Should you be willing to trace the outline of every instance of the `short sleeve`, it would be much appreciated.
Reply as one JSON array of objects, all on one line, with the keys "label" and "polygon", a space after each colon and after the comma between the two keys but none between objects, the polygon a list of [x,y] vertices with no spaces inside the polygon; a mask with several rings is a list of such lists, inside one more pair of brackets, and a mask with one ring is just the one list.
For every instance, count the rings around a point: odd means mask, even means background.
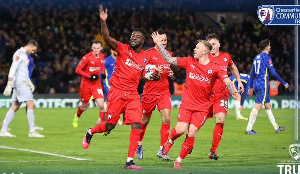
[{"label": "short sleeve", "polygon": [[118,44],[117,48],[115,50],[119,55],[120,51],[121,53],[123,49],[124,50],[126,46],[126,44],[124,44],[119,41]]},{"label": "short sleeve", "polygon": [[177,64],[178,66],[186,69],[187,67],[190,63],[189,63],[191,59],[190,57],[177,57]]},{"label": "short sleeve", "polygon": [[231,67],[234,63],[230,55],[228,53],[226,54],[228,61],[228,66]]}]

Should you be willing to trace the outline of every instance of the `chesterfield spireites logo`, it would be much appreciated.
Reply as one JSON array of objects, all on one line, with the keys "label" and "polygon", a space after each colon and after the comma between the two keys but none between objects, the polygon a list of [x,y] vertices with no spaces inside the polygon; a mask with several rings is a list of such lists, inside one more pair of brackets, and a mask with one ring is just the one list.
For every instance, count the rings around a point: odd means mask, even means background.
[{"label": "chesterfield spireites logo", "polygon": [[279,173],[282,174],[294,174],[297,170],[299,174],[300,158],[300,144],[292,144],[289,146],[289,150],[290,156],[294,159],[282,161],[281,162],[277,164],[277,166],[279,169]]},{"label": "chesterfield spireites logo", "polygon": [[270,5],[261,5],[263,6],[259,6],[257,12],[258,17],[261,22],[266,25],[270,24],[273,20],[274,16],[274,6]]},{"label": "chesterfield spireites logo", "polygon": [[300,6],[298,5],[260,5],[262,6],[258,6],[258,8],[257,12],[258,18],[264,25],[300,25]]},{"label": "chesterfield spireites logo", "polygon": [[292,158],[293,156],[294,160],[298,161],[300,158],[300,144],[292,144],[289,146],[289,151]]}]

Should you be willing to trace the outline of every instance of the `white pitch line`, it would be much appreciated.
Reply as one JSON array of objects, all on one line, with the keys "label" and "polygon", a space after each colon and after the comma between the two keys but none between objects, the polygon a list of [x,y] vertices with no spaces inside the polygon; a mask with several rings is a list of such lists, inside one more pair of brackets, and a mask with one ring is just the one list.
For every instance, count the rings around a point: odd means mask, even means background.
[{"label": "white pitch line", "polygon": [[0,163],[24,163],[39,162],[56,162],[67,161],[65,160],[32,160],[28,161],[21,160],[17,161],[0,161]]},{"label": "white pitch line", "polygon": [[5,149],[16,150],[28,152],[41,154],[46,155],[54,156],[64,158],[76,160],[81,161],[91,161],[93,160],[87,159],[79,158],[68,156],[62,155],[51,153],[46,152],[38,151],[27,149],[16,148],[3,146],[0,146],[0,148]]}]

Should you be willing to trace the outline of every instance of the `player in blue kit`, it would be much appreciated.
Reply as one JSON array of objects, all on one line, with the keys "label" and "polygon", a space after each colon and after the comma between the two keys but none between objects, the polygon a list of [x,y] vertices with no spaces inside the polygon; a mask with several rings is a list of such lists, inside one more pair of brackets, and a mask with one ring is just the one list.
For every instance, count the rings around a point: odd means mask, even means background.
[{"label": "player in blue kit", "polygon": [[[246,74],[241,73],[240,76],[240,78],[246,92],[243,92],[242,95],[239,91],[240,95],[237,100],[235,100],[236,115],[236,119],[239,120],[247,120],[249,119],[241,115],[241,110],[242,112],[244,102],[247,98],[248,96],[248,92],[247,92],[249,88],[248,87],[249,82],[250,78],[250,76]],[[239,90],[238,86],[238,82],[234,76],[232,75],[231,74],[230,79],[234,84],[237,90],[238,88]]]},{"label": "player in blue kit", "polygon": [[286,127],[280,127],[276,122],[273,114],[271,108],[269,90],[270,92],[269,79],[269,72],[279,81],[284,85],[286,90],[290,85],[286,82],[278,75],[273,66],[272,59],[269,55],[271,50],[270,39],[265,39],[267,40],[263,40],[259,43],[259,47],[263,51],[253,59],[253,63],[252,68],[250,73],[249,88],[248,92],[249,96],[253,95],[253,89],[255,93],[255,104],[250,114],[249,121],[245,133],[250,135],[254,135],[259,134],[252,129],[257,117],[259,112],[264,104],[265,110],[268,117],[275,130],[276,133],[286,130]]}]

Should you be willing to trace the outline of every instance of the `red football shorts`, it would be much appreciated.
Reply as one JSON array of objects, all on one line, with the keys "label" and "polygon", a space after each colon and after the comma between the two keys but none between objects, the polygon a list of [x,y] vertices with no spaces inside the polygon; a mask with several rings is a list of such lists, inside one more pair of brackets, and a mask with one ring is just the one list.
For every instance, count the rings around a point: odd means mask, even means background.
[{"label": "red football shorts", "polygon": [[143,94],[142,97],[142,101],[143,115],[146,116],[151,116],[153,111],[155,110],[156,106],[159,111],[162,109],[167,109],[171,110],[172,109],[171,100],[171,94],[168,92],[165,93],[160,95],[147,94]]},{"label": "red football shorts", "polygon": [[184,122],[186,123],[195,125],[199,130],[201,127],[205,122],[207,117],[208,111],[194,111],[183,108],[185,107],[180,106],[179,110],[178,119],[177,117],[177,122]]},{"label": "red football shorts", "polygon": [[226,92],[220,93],[215,93],[211,94],[211,95],[210,99],[213,105],[213,113],[216,114],[221,112],[226,114],[224,115],[227,115],[228,107],[229,93],[227,90]]},{"label": "red football shorts", "polygon": [[80,87],[80,92],[81,102],[85,104],[87,104],[89,101],[92,95],[94,99],[103,98],[104,98],[103,89],[102,85],[100,84],[102,83],[96,83],[92,85],[85,85],[83,82]]},{"label": "red football shorts", "polygon": [[123,124],[140,123],[141,123],[142,111],[142,107],[141,102],[139,96],[137,92],[128,92],[120,90],[115,88],[111,88],[108,95],[107,107],[106,122],[112,124],[117,124],[121,114],[123,114]]}]

